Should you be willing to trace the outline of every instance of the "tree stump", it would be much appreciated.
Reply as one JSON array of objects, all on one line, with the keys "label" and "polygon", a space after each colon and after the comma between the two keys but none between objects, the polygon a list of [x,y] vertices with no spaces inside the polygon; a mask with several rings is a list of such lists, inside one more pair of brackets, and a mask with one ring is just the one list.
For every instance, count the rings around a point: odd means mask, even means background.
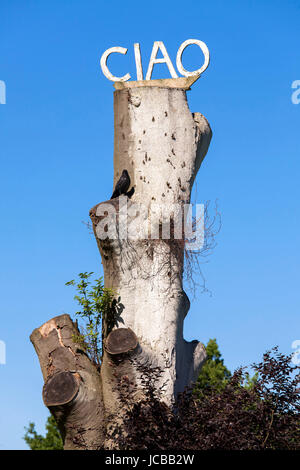
[{"label": "tree stump", "polygon": [[[59,422],[65,441],[65,448],[115,448],[114,440],[108,431],[113,419],[122,420],[122,407],[118,385],[124,376],[142,392],[140,367],[159,368],[161,372],[156,384],[157,390],[163,387],[162,400],[171,407],[178,393],[195,380],[206,357],[204,346],[198,341],[186,342],[183,337],[183,323],[190,304],[182,284],[184,264],[184,239],[176,239],[172,233],[168,239],[162,233],[175,219],[174,209],[189,203],[193,182],[208,149],[212,134],[207,119],[200,113],[192,114],[188,107],[185,88],[181,80],[179,88],[163,86],[163,79],[159,86],[126,87],[125,82],[114,93],[114,179],[112,192],[124,169],[128,170],[132,190],[129,195],[102,202],[91,209],[90,215],[103,264],[105,287],[113,288],[118,299],[118,315],[103,319],[103,337],[104,351],[99,372],[82,350],[70,339],[76,328],[68,316],[56,317],[33,332],[31,338],[39,357],[45,381],[43,397],[46,404]],[[105,228],[115,237],[104,238]],[[126,213],[126,236],[123,230]]]}]

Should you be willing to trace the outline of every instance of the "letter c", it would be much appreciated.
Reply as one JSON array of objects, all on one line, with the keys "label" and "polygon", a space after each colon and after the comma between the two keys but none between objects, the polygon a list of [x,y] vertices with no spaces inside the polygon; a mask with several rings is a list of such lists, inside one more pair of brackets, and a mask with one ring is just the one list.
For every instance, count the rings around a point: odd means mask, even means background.
[{"label": "letter c", "polygon": [[124,81],[128,81],[131,77],[129,73],[121,77],[117,77],[112,75],[108,68],[106,63],[108,56],[112,53],[117,53],[126,54],[127,52],[127,48],[125,48],[117,46],[118,47],[112,47],[106,50],[103,54],[101,58],[100,63],[102,70],[105,76],[110,80],[115,82],[119,81],[123,82]]}]

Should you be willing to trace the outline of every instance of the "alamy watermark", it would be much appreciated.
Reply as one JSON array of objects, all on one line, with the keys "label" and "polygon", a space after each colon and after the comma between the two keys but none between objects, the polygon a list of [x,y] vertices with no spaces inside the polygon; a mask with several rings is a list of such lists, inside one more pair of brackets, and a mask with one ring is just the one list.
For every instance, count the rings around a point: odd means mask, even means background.
[{"label": "alamy watermark", "polygon": [[291,88],[294,89],[296,90],[292,93],[291,98],[292,103],[296,105],[300,103],[300,80],[296,80],[292,82],[292,84]]},{"label": "alamy watermark", "polygon": [[194,251],[198,251],[202,249],[204,245],[204,223],[205,209],[203,204],[197,204],[194,206],[197,215],[193,216],[193,204],[152,204],[148,207],[138,203],[132,203],[128,206],[128,198],[125,196],[119,196],[119,209],[117,210],[114,204],[108,203],[101,204],[97,207],[96,216],[100,219],[97,225],[96,230],[97,237],[101,240],[109,239],[114,240],[137,240],[142,239],[183,240],[186,250]]},{"label": "alamy watermark", "polygon": [[6,85],[4,81],[0,80],[0,104],[6,104]]},{"label": "alamy watermark", "polygon": [[294,340],[291,345],[292,349],[296,349],[295,350],[292,354],[292,359],[293,364],[298,365],[300,364],[300,340]]},{"label": "alamy watermark", "polygon": [[4,341],[0,340],[0,366],[2,363],[2,365],[6,364],[6,345]]}]

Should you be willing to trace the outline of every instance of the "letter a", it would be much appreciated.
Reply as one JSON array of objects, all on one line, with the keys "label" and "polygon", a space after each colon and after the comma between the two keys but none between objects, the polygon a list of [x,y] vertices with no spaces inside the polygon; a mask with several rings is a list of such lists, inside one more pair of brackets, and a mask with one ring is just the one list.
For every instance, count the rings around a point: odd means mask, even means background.
[{"label": "letter a", "polygon": [[[153,65],[159,63],[166,63],[167,66],[172,77],[173,78],[178,78],[178,76],[173,66],[169,56],[163,42],[161,41],[155,41],[153,45],[153,47],[151,55],[147,72],[146,76],[146,80],[151,80],[152,71],[153,69]],[[164,58],[157,59],[156,57],[159,49],[161,50],[163,57]]]}]

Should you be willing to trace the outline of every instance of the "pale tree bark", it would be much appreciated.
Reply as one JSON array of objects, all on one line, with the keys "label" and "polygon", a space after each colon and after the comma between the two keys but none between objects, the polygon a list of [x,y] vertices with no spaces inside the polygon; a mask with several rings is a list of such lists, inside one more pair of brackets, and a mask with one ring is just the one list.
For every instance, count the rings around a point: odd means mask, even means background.
[{"label": "pale tree bark", "polygon": [[[117,300],[114,313],[110,318],[103,318],[103,338],[104,350],[100,372],[72,340],[72,334],[76,334],[76,327],[67,315],[54,318],[32,333],[31,338],[39,357],[45,382],[43,397],[45,403],[58,420],[65,437],[65,448],[115,448],[114,440],[108,430],[114,426],[113,420],[122,421],[122,403],[120,399],[119,385],[124,379],[135,384],[134,400],[144,395],[141,380],[141,367],[160,368],[161,374],[156,383],[157,390],[163,386],[162,400],[171,407],[178,393],[195,380],[205,359],[205,349],[199,341],[186,342],[183,337],[183,323],[190,306],[189,300],[183,289],[184,241],[171,238],[166,240],[161,231],[169,225],[170,213],[172,228],[173,207],[189,203],[193,182],[208,149],[211,138],[211,129],[205,117],[199,113],[192,114],[189,110],[184,87],[170,88],[161,81],[160,86],[143,86],[128,88],[123,84],[114,94],[115,135],[114,140],[114,187],[124,169],[128,171],[134,192],[130,190],[130,195],[106,201],[95,206],[90,212],[96,238],[101,255],[104,273],[105,287],[113,288]],[[112,228],[116,237],[103,239],[103,228]],[[126,222],[129,236],[123,237],[124,207],[128,215]],[[164,208],[157,218],[153,217],[154,206],[156,212]],[[155,239],[148,238],[151,232],[158,234]]]}]

